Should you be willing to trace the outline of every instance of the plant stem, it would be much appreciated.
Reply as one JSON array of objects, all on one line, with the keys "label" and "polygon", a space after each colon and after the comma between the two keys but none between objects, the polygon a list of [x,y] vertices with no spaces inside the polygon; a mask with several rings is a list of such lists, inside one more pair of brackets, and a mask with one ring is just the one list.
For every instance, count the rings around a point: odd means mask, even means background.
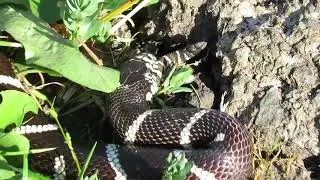
[{"label": "plant stem", "polygon": [[151,1],[149,0],[144,0],[131,11],[122,19],[115,25],[110,29],[109,34],[111,34],[111,35],[115,33],[119,28],[135,14],[141,9],[145,6]]},{"label": "plant stem", "polygon": [[100,19],[101,19],[105,22],[107,22],[114,18],[115,17],[121,14],[125,11],[132,7],[134,4],[138,3],[139,0],[129,0],[114,10],[107,14],[102,16]]},{"label": "plant stem", "polygon": [[0,41],[0,46],[16,47],[22,47],[22,44],[15,42]]},{"label": "plant stem", "polygon": [[103,64],[102,60],[98,58],[94,52],[85,44],[87,43],[83,43],[82,45],[87,52],[90,57],[100,66],[103,66]]}]

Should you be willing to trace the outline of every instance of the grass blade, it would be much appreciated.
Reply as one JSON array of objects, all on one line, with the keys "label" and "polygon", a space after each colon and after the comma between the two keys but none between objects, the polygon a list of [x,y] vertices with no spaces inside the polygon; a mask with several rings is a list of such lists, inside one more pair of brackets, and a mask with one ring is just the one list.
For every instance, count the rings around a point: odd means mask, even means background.
[{"label": "grass blade", "polygon": [[83,177],[85,172],[92,157],[94,151],[96,147],[97,142],[96,141],[92,148],[86,160],[84,165],[83,166],[81,170],[80,177],[79,175],[78,180],[83,180]]}]

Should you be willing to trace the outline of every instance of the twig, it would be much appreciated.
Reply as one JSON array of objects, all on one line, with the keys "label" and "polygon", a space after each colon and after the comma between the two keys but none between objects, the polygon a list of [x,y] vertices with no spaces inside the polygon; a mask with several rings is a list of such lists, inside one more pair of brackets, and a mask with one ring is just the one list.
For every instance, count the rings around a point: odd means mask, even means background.
[{"label": "twig", "polygon": [[84,43],[82,45],[89,55],[99,66],[103,66],[103,64],[102,60],[98,58],[92,50]]},{"label": "twig", "polygon": [[121,20],[115,25],[110,29],[109,34],[113,34],[124,24],[135,14],[141,9],[145,6],[151,1],[149,0],[144,0],[131,11]]}]

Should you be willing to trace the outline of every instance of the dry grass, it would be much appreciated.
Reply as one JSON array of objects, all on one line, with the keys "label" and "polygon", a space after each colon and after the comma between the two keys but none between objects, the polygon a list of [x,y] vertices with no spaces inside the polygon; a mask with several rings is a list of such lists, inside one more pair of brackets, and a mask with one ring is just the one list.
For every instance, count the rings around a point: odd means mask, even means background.
[{"label": "dry grass", "polygon": [[254,168],[253,177],[254,180],[267,179],[277,179],[282,178],[286,179],[286,177],[292,177],[292,165],[294,165],[298,157],[295,155],[288,157],[282,154],[282,149],[284,148],[285,144],[284,140],[279,138],[280,139],[275,139],[274,143],[270,145],[263,144],[260,138],[261,136],[259,131],[256,131],[254,137],[253,156],[254,154],[253,163],[253,170]]}]

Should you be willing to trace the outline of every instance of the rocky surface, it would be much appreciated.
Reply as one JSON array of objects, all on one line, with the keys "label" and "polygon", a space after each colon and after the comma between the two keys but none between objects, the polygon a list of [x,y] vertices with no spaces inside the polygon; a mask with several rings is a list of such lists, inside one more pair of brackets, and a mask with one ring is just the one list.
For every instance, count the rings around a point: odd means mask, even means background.
[{"label": "rocky surface", "polygon": [[[306,1],[256,0],[228,1],[218,0],[213,2],[209,1],[190,1],[173,0],[161,2],[149,9],[149,20],[141,24],[139,29],[143,34],[141,41],[153,39],[163,42],[168,47],[177,44],[205,40],[209,42],[209,53],[205,63],[211,66],[205,84],[216,93],[214,97],[210,91],[208,96],[202,95],[202,100],[216,101],[206,105],[206,107],[219,103],[221,94],[226,90],[228,103],[225,111],[239,118],[252,132],[255,142],[257,152],[262,151],[261,155],[266,161],[259,160],[259,156],[256,157],[255,176],[259,178],[284,179],[307,179],[320,178],[316,173],[319,163],[320,98],[320,3],[316,1]],[[265,162],[272,162],[270,168],[264,168]],[[281,141],[279,148],[272,148]],[[203,88],[205,94],[208,88]],[[267,154],[271,155],[269,161]]]}]

